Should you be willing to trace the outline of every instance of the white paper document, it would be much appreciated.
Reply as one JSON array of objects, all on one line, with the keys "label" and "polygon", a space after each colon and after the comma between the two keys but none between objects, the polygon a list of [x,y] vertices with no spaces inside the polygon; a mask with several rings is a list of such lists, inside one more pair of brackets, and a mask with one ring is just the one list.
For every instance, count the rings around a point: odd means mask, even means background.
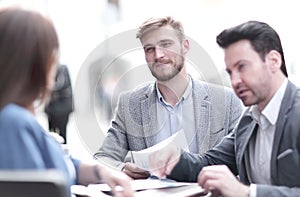
[{"label": "white paper document", "polygon": [[[175,187],[179,187],[184,186],[191,185],[194,183],[182,182],[170,182],[157,179],[137,179],[139,180],[135,180],[131,181],[131,185],[133,190],[136,191],[152,189],[171,188]],[[91,184],[87,186],[89,187],[88,188],[92,190],[96,190],[106,192],[111,191],[111,188],[106,184]],[[122,188],[117,186],[117,191],[118,189],[122,190]]]},{"label": "white paper document", "polygon": [[[141,180],[135,180],[131,181],[132,188],[135,192],[134,196],[137,197],[141,196],[142,197],[154,197],[152,196],[158,197],[163,196],[161,197],[172,196],[184,197],[191,196],[197,194],[200,196],[205,193],[205,190],[198,185],[198,183],[176,182],[169,182],[158,180],[146,179]],[[72,190],[73,194],[77,194],[84,195],[91,197],[102,197],[111,195],[110,191],[111,191],[110,187],[106,184],[91,184],[84,188],[77,186],[72,186],[71,190]],[[115,190],[122,190],[121,186],[117,186]]]},{"label": "white paper document", "polygon": [[211,196],[210,193],[206,193],[204,189],[197,184],[199,183],[191,183],[190,185],[186,185],[184,186],[167,188],[155,189],[143,190],[135,193],[134,196],[135,197],[190,197],[194,196],[193,197],[197,196],[198,197],[202,196],[209,197]]},{"label": "white paper document", "polygon": [[150,155],[152,155],[157,151],[167,147],[168,146],[175,144],[185,151],[189,151],[188,144],[185,135],[184,130],[180,130],[174,134],[170,137],[153,146],[146,149],[144,149],[140,151],[131,151],[132,154],[131,154],[133,162],[141,169],[150,170],[149,167],[148,162],[150,158]]},{"label": "white paper document", "polygon": [[[168,185],[161,183],[157,181],[146,179],[148,180],[135,180],[131,182],[133,190],[135,191],[134,196],[137,197],[165,197],[169,196],[174,197],[174,196],[178,197],[197,196],[207,196],[204,189],[197,184],[199,183],[191,183],[177,182],[176,184]],[[92,184],[87,186],[79,185],[72,185],[71,190],[72,194],[77,196],[98,197],[107,197],[112,196],[110,187],[106,184]],[[118,188],[121,190],[123,188]]]}]

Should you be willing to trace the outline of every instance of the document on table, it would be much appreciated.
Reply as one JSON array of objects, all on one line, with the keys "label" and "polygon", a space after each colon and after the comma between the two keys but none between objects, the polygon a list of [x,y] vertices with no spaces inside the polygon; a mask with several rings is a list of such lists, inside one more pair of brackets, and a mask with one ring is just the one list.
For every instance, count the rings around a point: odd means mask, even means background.
[{"label": "document on table", "polygon": [[150,158],[150,155],[152,155],[156,152],[162,149],[175,144],[185,151],[189,151],[189,149],[187,141],[185,135],[184,130],[180,130],[168,138],[153,146],[146,149],[144,149],[140,151],[131,151],[132,154],[131,154],[133,162],[140,168],[147,170],[149,170],[149,167],[148,162]]},{"label": "document on table", "polygon": [[155,189],[143,190],[135,193],[134,196],[135,197],[175,197],[173,196],[180,197],[188,197],[196,196],[200,197],[201,196],[209,197],[212,195],[211,194],[206,192],[203,188],[198,185],[198,183],[190,183],[190,185],[188,185],[177,187],[165,188]]},{"label": "document on table", "polygon": [[[182,182],[171,182],[158,179],[139,179],[131,181],[131,185],[133,190],[136,191],[146,190],[151,189],[155,189],[168,188],[185,186],[193,184],[194,183]],[[88,188],[92,190],[96,190],[104,192],[108,192],[112,190],[111,189],[107,184],[92,184],[88,185]],[[122,190],[122,188],[118,186],[117,185],[116,190]]]},{"label": "document on table", "polygon": [[[202,196],[206,194],[204,189],[197,184],[199,183],[176,182],[168,182],[160,180],[146,179],[136,180],[131,181],[132,188],[135,192],[134,196],[137,197],[141,196],[142,197],[154,197],[152,196],[159,197],[173,196],[184,197],[188,196],[197,195]],[[112,195],[110,187],[106,184],[91,184],[87,186],[77,185],[71,186],[71,190],[72,194],[80,196],[97,197],[107,197]],[[117,186],[115,190],[122,190],[121,186]]]}]

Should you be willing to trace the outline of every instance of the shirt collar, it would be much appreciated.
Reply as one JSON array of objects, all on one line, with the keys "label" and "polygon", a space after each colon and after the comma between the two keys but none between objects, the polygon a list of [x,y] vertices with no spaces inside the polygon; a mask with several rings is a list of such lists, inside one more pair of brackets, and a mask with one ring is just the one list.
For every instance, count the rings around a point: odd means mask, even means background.
[{"label": "shirt collar", "polygon": [[189,77],[189,82],[187,87],[182,97],[185,101],[190,95],[192,91],[192,81],[190,75]]},{"label": "shirt collar", "polygon": [[281,106],[281,102],[283,98],[288,82],[289,81],[285,78],[283,82],[280,87],[267,105],[262,112],[259,111],[257,105],[252,106],[250,109],[251,115],[253,118],[255,120],[260,123],[265,124],[267,120],[270,124],[275,125],[278,118],[279,111]]},{"label": "shirt collar", "polygon": [[[183,100],[189,99],[188,98],[190,95],[192,91],[192,81],[190,75],[189,77],[189,82],[187,87],[182,96],[179,100],[178,103],[179,103]],[[164,99],[158,88],[157,81],[156,82],[156,86],[155,84],[157,94],[159,101],[161,101],[168,105],[168,104]]]}]

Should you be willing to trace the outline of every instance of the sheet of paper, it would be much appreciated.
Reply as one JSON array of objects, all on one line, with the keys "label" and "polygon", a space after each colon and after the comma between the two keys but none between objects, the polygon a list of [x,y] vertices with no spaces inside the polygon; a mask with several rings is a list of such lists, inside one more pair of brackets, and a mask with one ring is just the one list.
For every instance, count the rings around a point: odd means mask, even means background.
[{"label": "sheet of paper", "polygon": [[[137,179],[139,180],[135,180],[131,181],[132,189],[135,191],[145,190],[152,189],[156,189],[167,188],[176,187],[185,186],[193,184],[194,183],[182,182],[170,182],[157,179],[158,180],[150,179]],[[89,190],[93,191],[98,190],[105,192],[111,191],[111,188],[106,184],[91,184],[89,185],[88,186]],[[117,187],[117,190],[122,190],[122,188],[121,187]]]},{"label": "sheet of paper", "polygon": [[132,153],[131,155],[133,158],[134,163],[140,168],[147,170],[150,170],[148,165],[148,161],[150,157],[150,155],[154,154],[155,152],[173,144],[175,144],[185,151],[189,151],[188,144],[185,135],[184,130],[180,130],[174,134],[170,137],[153,146],[143,150],[139,151],[131,151]]},{"label": "sheet of paper", "polygon": [[108,195],[104,193],[100,190],[96,188],[91,188],[81,185],[72,185],[71,188],[72,197],[78,196],[93,197],[109,197],[112,195]]},{"label": "sheet of paper", "polygon": [[[139,180],[135,180],[131,181],[132,188],[135,192],[135,197],[140,197],[138,196],[144,197],[148,196],[151,197],[155,196],[156,197],[176,196],[181,197],[191,196],[197,194],[204,194],[205,190],[198,185],[198,183],[178,182],[169,182],[161,180],[149,179],[141,179]],[[104,184],[91,184],[87,186],[75,185],[71,186],[71,190],[72,194],[81,196],[98,197],[104,197],[111,196],[111,188],[107,184],[103,183]],[[123,189],[119,186],[117,186],[116,189],[121,191]]]},{"label": "sheet of paper", "polygon": [[178,197],[197,196],[203,196],[208,197],[212,195],[206,193],[204,189],[197,184],[199,183],[192,183],[192,184],[184,186],[179,187],[165,188],[157,189],[143,190],[135,193],[134,196],[135,197],[174,197],[174,196]]}]

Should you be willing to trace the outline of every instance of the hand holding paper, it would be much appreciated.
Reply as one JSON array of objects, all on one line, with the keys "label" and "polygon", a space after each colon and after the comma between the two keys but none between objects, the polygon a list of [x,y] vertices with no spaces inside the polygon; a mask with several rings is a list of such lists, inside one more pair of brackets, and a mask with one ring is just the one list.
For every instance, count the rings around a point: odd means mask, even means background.
[{"label": "hand holding paper", "polygon": [[135,163],[127,162],[129,163],[126,163],[122,171],[132,178],[135,179],[145,179],[149,177],[150,175],[150,174],[147,170],[139,168]]},{"label": "hand holding paper", "polygon": [[163,141],[149,148],[139,151],[132,151],[132,156],[134,161],[137,166],[141,168],[149,171],[153,174],[161,178],[163,178],[170,173],[179,160],[181,151],[181,149],[188,151],[188,145],[185,136],[184,132],[185,131],[181,130],[176,133],[170,137]]},{"label": "hand holding paper", "polygon": [[167,174],[168,176],[172,170],[178,162],[180,158],[181,151],[180,147],[174,144],[170,144],[170,145],[156,152],[149,156],[149,160],[148,162],[149,166],[149,170],[151,174],[156,176],[160,178],[165,178]]}]

